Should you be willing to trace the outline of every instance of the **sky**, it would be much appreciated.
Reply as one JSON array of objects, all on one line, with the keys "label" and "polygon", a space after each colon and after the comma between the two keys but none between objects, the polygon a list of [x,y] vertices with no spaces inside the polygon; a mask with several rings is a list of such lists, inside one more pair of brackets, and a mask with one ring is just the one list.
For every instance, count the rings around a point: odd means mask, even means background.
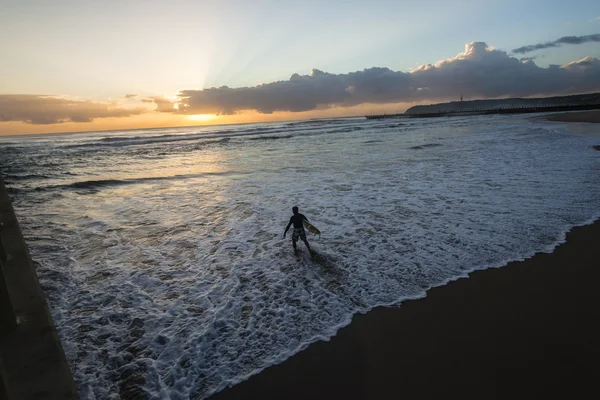
[{"label": "sky", "polygon": [[0,0],[0,135],[232,123],[363,115],[384,112],[401,112],[412,105],[475,98],[533,97],[600,91],[600,1],[510,0],[301,1],[243,0]]}]

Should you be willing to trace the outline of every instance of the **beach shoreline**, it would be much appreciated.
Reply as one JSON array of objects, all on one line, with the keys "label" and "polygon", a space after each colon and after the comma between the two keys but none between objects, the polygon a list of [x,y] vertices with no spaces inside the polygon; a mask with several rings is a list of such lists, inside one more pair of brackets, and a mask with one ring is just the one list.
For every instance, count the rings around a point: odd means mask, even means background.
[{"label": "beach shoreline", "polygon": [[[566,240],[550,253],[539,253],[522,261],[511,262],[502,267],[475,271],[468,276],[428,290],[425,298],[403,302],[400,307],[378,307],[365,314],[355,315],[349,325],[341,329],[327,342],[317,342],[278,365],[270,367],[242,382],[213,395],[212,400],[235,399],[319,399],[342,398],[362,399],[385,398],[440,398],[457,396],[476,399],[515,398],[582,397],[597,391],[596,378],[600,372],[600,330],[595,321],[600,318],[600,292],[597,288],[600,277],[600,219],[590,224],[576,227],[566,233]],[[548,121],[563,122],[600,122],[600,111],[548,115],[540,118]]]},{"label": "beach shoreline", "polygon": [[600,316],[600,292],[596,289],[600,278],[600,248],[596,245],[600,239],[600,220],[592,224],[572,229],[567,235],[566,242],[558,246],[553,253],[540,253],[523,261],[512,262],[502,268],[473,271],[467,279],[462,279],[428,290],[426,298],[404,302],[399,308],[378,307],[363,315],[355,315],[350,325],[342,329],[328,342],[317,342],[280,364],[266,369],[248,380],[214,395],[211,399],[303,399],[356,398],[362,399],[395,397],[420,398],[437,398],[458,395],[464,398],[545,398],[561,394],[570,398],[595,391],[600,367],[597,360],[600,355],[600,330],[596,322]]}]

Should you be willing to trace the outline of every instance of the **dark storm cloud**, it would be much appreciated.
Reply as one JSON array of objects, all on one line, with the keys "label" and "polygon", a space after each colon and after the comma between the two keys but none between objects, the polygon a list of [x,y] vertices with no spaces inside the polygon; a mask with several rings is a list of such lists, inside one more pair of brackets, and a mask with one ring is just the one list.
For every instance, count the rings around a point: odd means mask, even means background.
[{"label": "dark storm cloud", "polygon": [[[453,58],[433,64],[424,65],[410,72],[393,71],[387,68],[372,68],[346,74],[332,74],[314,69],[309,75],[292,75],[289,80],[269,83],[252,87],[230,88],[226,86],[201,90],[182,90],[179,95],[179,112],[190,114],[232,114],[244,110],[254,110],[265,114],[281,111],[301,112],[334,106],[346,107],[366,103],[390,103],[457,99],[463,94],[471,98],[490,98],[578,93],[600,90],[600,60],[591,57],[559,67],[540,68],[531,60],[520,61],[516,58],[508,56],[506,52],[489,48],[484,42],[473,42],[466,45],[465,51]],[[166,106],[158,109],[173,111]]]},{"label": "dark storm cloud", "polygon": [[0,95],[0,122],[19,121],[31,124],[50,124],[66,122],[90,122],[96,118],[119,117],[125,117],[142,113],[148,111],[143,109],[125,109],[117,107],[113,104],[97,103],[89,101],[79,101],[49,96],[33,95],[20,95]]},{"label": "dark storm cloud", "polygon": [[593,35],[575,36],[568,36],[562,37],[554,41],[550,42],[542,43],[531,45],[523,46],[516,49],[512,50],[513,53],[519,54],[523,54],[537,50],[556,47],[559,47],[564,44],[581,44],[589,42],[600,42],[600,34],[591,34]]}]

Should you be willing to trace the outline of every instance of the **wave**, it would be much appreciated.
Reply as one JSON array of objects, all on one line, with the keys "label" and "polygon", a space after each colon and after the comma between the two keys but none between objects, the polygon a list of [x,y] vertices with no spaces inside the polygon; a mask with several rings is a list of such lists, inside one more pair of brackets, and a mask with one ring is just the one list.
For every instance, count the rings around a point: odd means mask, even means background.
[{"label": "wave", "polygon": [[391,128],[402,127],[404,127],[408,125],[405,123],[397,123],[393,124],[381,126],[381,128],[387,129]]},{"label": "wave", "polygon": [[44,174],[11,174],[9,173],[5,175],[5,178],[16,181],[24,181],[49,179],[52,177]]},{"label": "wave", "polygon": [[296,126],[319,125],[328,125],[346,123],[356,123],[357,121],[361,121],[365,118],[360,117],[355,119],[353,118],[349,118],[327,119],[317,119],[291,122],[285,125],[287,126]]},{"label": "wave", "polygon": [[[291,137],[295,134],[301,134],[305,132],[310,132],[310,134],[336,133],[351,132],[364,129],[362,127],[352,126],[326,131],[318,130],[318,127],[313,126],[316,122],[310,123],[299,123],[282,126],[259,127],[244,129],[231,129],[197,133],[183,134],[174,134],[155,136],[106,137],[89,142],[65,145],[60,148],[65,149],[71,149],[94,148],[102,147],[109,148],[119,147],[142,146],[170,143],[183,142],[203,142],[216,139],[227,139],[244,137],[248,136],[253,137],[249,140],[261,140],[263,135],[270,135],[266,140]],[[327,122],[319,121],[318,124],[323,126],[323,128],[331,127],[332,123],[349,122],[341,120],[328,120]],[[288,134],[285,136],[272,136],[272,135],[282,133]]]},{"label": "wave", "polygon": [[361,127],[356,126],[352,126],[350,127],[340,128],[327,131],[326,133],[341,133],[354,132],[363,130],[363,128]]},{"label": "wave", "polygon": [[266,131],[263,129],[252,129],[250,130],[239,131],[231,130],[218,131],[207,133],[199,133],[184,135],[164,135],[152,137],[145,136],[141,136],[122,138],[103,138],[92,142],[69,145],[62,147],[68,149],[86,148],[109,147],[121,147],[142,146],[167,143],[205,141],[212,140],[211,144],[216,142],[212,139],[218,139],[227,140],[235,137],[255,135],[262,132],[267,133],[274,133],[283,132],[280,130],[270,130]]},{"label": "wave", "polygon": [[[80,189],[95,188],[100,187],[111,186],[124,185],[133,183],[137,183],[138,180],[122,180],[109,179],[105,180],[92,180],[77,182],[68,185],[64,185],[61,187],[70,187]],[[60,187],[59,185],[55,187]]]},{"label": "wave", "polygon": [[363,144],[374,144],[383,142],[383,140],[375,139],[371,140],[368,140],[363,142]]},{"label": "wave", "polygon": [[430,144],[426,144],[409,147],[409,149],[412,149],[417,150],[429,148],[434,147],[442,146],[441,144],[437,143],[428,143]]},{"label": "wave", "polygon": [[53,186],[57,188],[93,189],[107,187],[142,183],[155,181],[174,180],[200,177],[212,175],[213,176],[233,174],[230,172],[208,172],[206,173],[177,175],[161,177],[146,177],[126,179],[117,179],[93,180],[77,182],[65,185],[61,185]]},{"label": "wave", "polygon": [[63,148],[69,149],[103,147],[117,147],[142,146],[150,144],[154,144],[180,142],[196,141],[201,140],[212,139],[224,136],[228,133],[225,131],[220,133],[217,135],[205,134],[177,135],[164,135],[153,137],[144,136],[121,138],[103,138],[93,142],[75,144],[64,146]]},{"label": "wave", "polygon": [[276,140],[283,139],[292,138],[295,136],[293,135],[283,135],[279,136],[262,136],[251,138],[248,139],[254,141],[267,140]]},{"label": "wave", "polygon": [[64,184],[44,186],[37,187],[30,189],[19,189],[19,191],[25,192],[33,190],[38,191],[42,191],[66,189],[89,189],[93,190],[102,188],[150,182],[155,182],[169,180],[175,180],[197,178],[208,176],[221,176],[244,175],[252,172],[228,171],[223,172],[210,172],[190,174],[186,174],[167,176],[118,179],[109,179],[89,180]]}]

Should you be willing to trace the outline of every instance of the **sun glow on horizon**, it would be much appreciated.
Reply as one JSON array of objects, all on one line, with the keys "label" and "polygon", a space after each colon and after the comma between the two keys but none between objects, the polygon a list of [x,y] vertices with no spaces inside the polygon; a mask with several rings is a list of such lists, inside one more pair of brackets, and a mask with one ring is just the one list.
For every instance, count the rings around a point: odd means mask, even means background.
[{"label": "sun glow on horizon", "polygon": [[205,122],[214,120],[218,118],[219,117],[215,114],[193,114],[195,115],[190,115],[185,118],[192,121],[201,122]]}]

